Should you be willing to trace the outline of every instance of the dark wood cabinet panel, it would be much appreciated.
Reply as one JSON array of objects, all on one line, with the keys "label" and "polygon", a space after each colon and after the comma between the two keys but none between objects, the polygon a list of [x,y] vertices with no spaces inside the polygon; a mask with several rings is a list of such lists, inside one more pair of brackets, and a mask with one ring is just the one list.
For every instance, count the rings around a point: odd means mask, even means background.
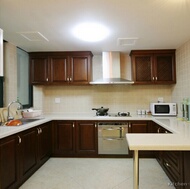
[{"label": "dark wood cabinet panel", "polygon": [[59,84],[62,85],[84,85],[89,84],[92,78],[92,53],[89,51],[84,51],[76,52],[71,52],[35,52],[29,54],[30,56],[30,81],[32,84],[55,85]]},{"label": "dark wood cabinet panel", "polygon": [[97,155],[98,148],[97,139],[98,139],[97,134],[97,128],[95,124],[95,122],[91,121],[79,121],[75,122],[71,121],[56,121],[54,122],[53,133],[54,137],[53,152],[53,156],[82,156]]},{"label": "dark wood cabinet panel", "polygon": [[50,57],[51,71],[51,82],[56,83],[60,83],[69,82],[67,81],[68,75],[67,75],[69,68],[69,66],[68,57],[63,55],[64,56],[54,56]]},{"label": "dark wood cabinet panel", "polygon": [[132,133],[147,133],[148,123],[147,121],[131,121],[133,122],[129,122],[129,131],[127,132]]},{"label": "dark wood cabinet panel", "polygon": [[135,84],[172,84],[176,83],[176,75],[175,54],[175,50],[135,50],[131,52],[132,67],[133,73],[133,77]]},{"label": "dark wood cabinet panel", "polygon": [[26,180],[36,169],[37,165],[37,141],[36,139],[37,133],[36,129],[32,128],[20,134],[22,142],[21,143],[21,155],[22,153],[20,164],[20,173],[22,180]]},{"label": "dark wood cabinet panel", "polygon": [[87,84],[91,81],[92,77],[91,69],[92,69],[91,61],[91,56],[87,55],[75,56],[74,55],[70,57],[71,64],[69,65],[71,66],[70,69],[71,81],[74,83],[87,83]]},{"label": "dark wood cabinet panel", "polygon": [[162,159],[162,163],[161,165],[164,170],[170,179],[171,181],[171,183],[175,183],[175,187],[178,189],[184,189],[183,184],[177,184],[179,183],[183,183],[183,152],[177,151],[163,151]]},{"label": "dark wood cabinet panel", "polygon": [[15,189],[19,183],[19,157],[18,144],[19,146],[18,138],[16,135],[12,135],[14,136],[11,136],[1,140],[0,145],[0,188],[3,189],[7,189],[7,188],[11,189]]},{"label": "dark wood cabinet panel", "polygon": [[17,188],[33,174],[50,156],[51,150],[51,122],[39,126],[27,130],[0,140],[0,189],[13,189]]},{"label": "dark wood cabinet panel", "polygon": [[30,81],[32,84],[36,84],[47,83],[50,81],[49,74],[49,70],[48,57],[40,56],[42,57],[31,57],[30,62]]},{"label": "dark wood cabinet panel", "polygon": [[152,65],[153,59],[152,55],[151,55],[145,54],[147,55],[136,55],[132,56],[132,61],[133,65],[132,63],[133,71],[133,78],[135,78],[135,82],[137,83],[140,82],[144,82],[148,83],[148,82],[152,83],[153,74],[153,70]]},{"label": "dark wood cabinet panel", "polygon": [[75,122],[71,121],[57,121],[53,122],[55,123],[53,128],[54,142],[53,151],[53,155],[70,155],[75,153]]},{"label": "dark wood cabinet panel", "polygon": [[98,140],[97,131],[97,127],[95,122],[91,122],[92,121],[88,122],[77,122],[77,128],[76,126],[77,132],[76,130],[77,135],[76,136],[76,153],[78,154],[93,155],[97,155],[98,149],[98,143],[97,138]]},{"label": "dark wood cabinet panel", "polygon": [[158,124],[152,121],[151,121],[148,127],[148,133],[172,133],[170,131],[164,128]]},{"label": "dark wood cabinet panel", "polygon": [[37,128],[38,134],[38,161],[40,165],[44,163],[44,162],[48,160],[51,155],[52,151],[52,129],[51,125],[52,123],[50,122],[48,123],[46,123],[41,125]]},{"label": "dark wood cabinet panel", "polygon": [[184,151],[184,162],[183,166],[184,178],[184,189],[190,189],[190,151],[186,151],[185,153]]}]

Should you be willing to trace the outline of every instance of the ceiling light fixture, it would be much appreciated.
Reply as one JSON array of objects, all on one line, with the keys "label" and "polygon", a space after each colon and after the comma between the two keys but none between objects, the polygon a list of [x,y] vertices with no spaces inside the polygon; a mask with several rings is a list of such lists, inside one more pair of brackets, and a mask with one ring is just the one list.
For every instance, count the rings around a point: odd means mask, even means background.
[{"label": "ceiling light fixture", "polygon": [[109,34],[109,30],[104,26],[98,23],[84,23],[77,25],[73,30],[73,32],[74,36],[81,40],[88,42],[97,42],[102,40],[106,38]]}]

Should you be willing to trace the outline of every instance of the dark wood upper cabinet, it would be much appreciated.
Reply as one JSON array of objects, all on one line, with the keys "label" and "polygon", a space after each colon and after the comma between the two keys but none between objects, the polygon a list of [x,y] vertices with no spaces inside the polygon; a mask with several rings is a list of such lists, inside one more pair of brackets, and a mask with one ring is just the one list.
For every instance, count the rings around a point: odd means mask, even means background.
[{"label": "dark wood upper cabinet", "polygon": [[32,84],[47,83],[49,82],[49,70],[48,57],[42,56],[34,56],[30,58],[30,80]]},{"label": "dark wood upper cabinet", "polygon": [[57,85],[55,84],[68,85],[73,85],[71,84],[78,85],[82,85],[89,84],[89,83],[92,79],[92,53],[88,51],[83,51],[85,52],[80,51],[82,52],[42,52],[30,53],[30,82],[33,84],[42,84],[44,85],[49,84]]},{"label": "dark wood upper cabinet", "polygon": [[175,84],[176,82],[176,75],[175,54],[175,50],[134,50],[129,54],[131,55],[132,65],[132,69],[133,79],[136,85],[137,84]]}]

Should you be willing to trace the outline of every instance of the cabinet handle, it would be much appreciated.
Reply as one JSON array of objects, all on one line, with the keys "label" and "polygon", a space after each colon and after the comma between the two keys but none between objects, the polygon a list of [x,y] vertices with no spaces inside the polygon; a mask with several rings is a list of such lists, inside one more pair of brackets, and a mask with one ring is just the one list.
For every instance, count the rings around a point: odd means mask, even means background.
[{"label": "cabinet handle", "polygon": [[37,132],[39,135],[39,128],[37,128]]},{"label": "cabinet handle", "polygon": [[156,82],[157,81],[157,77],[155,77]]},{"label": "cabinet handle", "polygon": [[129,128],[131,128],[131,123],[128,124]]},{"label": "cabinet handle", "polygon": [[40,135],[42,133],[42,129],[40,128],[39,127]]},{"label": "cabinet handle", "polygon": [[48,81],[48,78],[46,78],[46,81]]},{"label": "cabinet handle", "polygon": [[73,123],[73,129],[75,126],[74,121]]},{"label": "cabinet handle", "polygon": [[23,141],[22,140],[20,136],[16,136],[18,137],[18,142],[19,144]]},{"label": "cabinet handle", "polygon": [[160,126],[157,130],[157,133],[160,133],[160,128],[161,130]]},{"label": "cabinet handle", "polygon": [[97,123],[95,123],[95,129],[97,127]]},{"label": "cabinet handle", "polygon": [[72,78],[70,78],[70,81],[72,81]]},{"label": "cabinet handle", "polygon": [[69,78],[67,78],[67,81],[69,81]]},{"label": "cabinet handle", "polygon": [[165,164],[167,167],[171,167],[171,165],[170,164],[166,162]]},{"label": "cabinet handle", "polygon": [[153,80],[154,82],[154,78],[153,76]]}]

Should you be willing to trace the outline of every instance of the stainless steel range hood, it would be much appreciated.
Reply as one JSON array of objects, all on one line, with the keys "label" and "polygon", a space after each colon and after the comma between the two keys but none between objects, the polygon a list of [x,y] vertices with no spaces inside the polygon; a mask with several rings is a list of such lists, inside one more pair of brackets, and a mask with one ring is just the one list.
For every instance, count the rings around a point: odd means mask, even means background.
[{"label": "stainless steel range hood", "polygon": [[125,84],[133,84],[134,82],[132,81],[121,77],[121,70],[120,57],[120,53],[118,52],[103,52],[102,55],[102,61],[103,77],[100,79],[90,82],[90,84]]}]

